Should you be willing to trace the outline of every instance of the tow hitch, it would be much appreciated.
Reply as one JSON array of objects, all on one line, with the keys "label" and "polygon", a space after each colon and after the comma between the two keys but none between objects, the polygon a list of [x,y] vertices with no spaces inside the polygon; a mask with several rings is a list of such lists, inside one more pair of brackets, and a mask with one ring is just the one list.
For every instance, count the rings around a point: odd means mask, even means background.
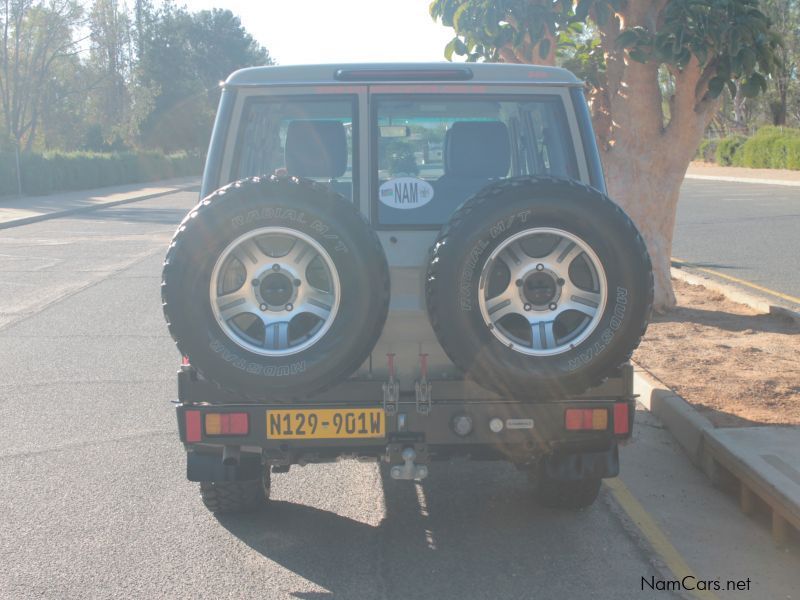
[{"label": "tow hitch", "polygon": [[417,455],[413,448],[408,447],[403,450],[401,455],[404,461],[404,465],[392,466],[390,473],[392,478],[398,480],[421,480],[428,476],[428,467],[425,465],[417,465],[414,461]]},{"label": "tow hitch", "polygon": [[423,444],[410,444],[397,443],[388,445],[386,457],[386,461],[390,463],[396,463],[401,459],[404,464],[394,464],[390,469],[390,476],[396,480],[422,480],[428,476],[429,470],[427,464],[419,464],[415,461],[425,462],[427,459],[427,447]]}]

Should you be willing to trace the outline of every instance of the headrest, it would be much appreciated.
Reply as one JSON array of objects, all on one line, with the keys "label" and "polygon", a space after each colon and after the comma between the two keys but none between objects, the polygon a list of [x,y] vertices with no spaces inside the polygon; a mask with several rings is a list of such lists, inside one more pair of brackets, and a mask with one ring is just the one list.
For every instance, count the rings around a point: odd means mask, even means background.
[{"label": "headrest", "polygon": [[335,178],[339,177],[345,172],[347,165],[347,145],[344,125],[338,120],[294,120],[289,123],[285,145],[285,164],[289,174],[302,177]]},{"label": "headrest", "polygon": [[444,147],[445,175],[478,178],[501,177],[507,175],[510,165],[510,141],[506,125],[499,121],[474,122],[470,121],[459,121],[453,123],[446,133]]}]

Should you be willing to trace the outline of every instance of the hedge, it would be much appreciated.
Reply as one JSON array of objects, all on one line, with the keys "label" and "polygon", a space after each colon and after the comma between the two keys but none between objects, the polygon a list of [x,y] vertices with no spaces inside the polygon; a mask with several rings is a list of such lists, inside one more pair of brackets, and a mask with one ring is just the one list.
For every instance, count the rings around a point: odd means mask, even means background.
[{"label": "hedge", "polygon": [[740,147],[748,140],[743,136],[735,135],[733,136],[729,136],[718,141],[715,153],[715,160],[717,164],[724,166],[730,166],[734,164],[735,157]]},{"label": "hedge", "polygon": [[[198,155],[183,153],[165,155],[159,152],[96,153],[85,152],[54,152],[43,154],[20,154],[20,165],[23,193],[27,195],[42,195],[60,191],[77,190],[115,185],[137,183],[199,174],[202,169],[202,159]],[[13,153],[1,153],[0,158],[0,196],[17,195],[16,159]]]},{"label": "hedge", "polygon": [[761,128],[736,151],[733,160],[735,166],[758,168],[787,169],[800,169],[800,129],[784,128],[770,126]]},{"label": "hedge", "polygon": [[716,158],[716,152],[719,139],[704,139],[700,144],[698,150],[697,159],[706,162],[714,162]]}]

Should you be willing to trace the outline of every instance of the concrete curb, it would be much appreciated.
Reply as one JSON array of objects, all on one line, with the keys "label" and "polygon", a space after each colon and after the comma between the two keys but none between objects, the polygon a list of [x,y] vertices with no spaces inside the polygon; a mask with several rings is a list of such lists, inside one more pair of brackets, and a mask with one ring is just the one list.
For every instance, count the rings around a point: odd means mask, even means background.
[{"label": "concrete curb", "polygon": [[91,205],[62,210],[0,222],[0,230],[7,229],[38,222],[90,211],[122,205],[152,199],[174,193],[186,191],[199,187],[199,182],[176,186],[172,189],[123,199],[105,202],[98,202]]},{"label": "concrete curb", "polygon": [[712,277],[691,272],[691,265],[685,267],[671,268],[671,276],[690,285],[701,285],[711,290],[722,294],[732,301],[748,306],[760,312],[781,316],[790,319],[800,326],[800,313],[789,308],[771,303],[769,299],[743,291],[732,285],[720,282]]},{"label": "concrete curb", "polygon": [[[717,428],[697,410],[643,367],[634,363],[634,392],[642,404],[659,419],[687,454],[692,463],[704,473],[714,487],[738,493],[741,509],[746,516],[755,510],[754,497],[760,497],[771,511],[773,539],[778,546],[785,546],[789,539],[790,525],[800,532],[800,501],[798,471],[780,457],[786,447],[796,448],[798,436],[794,436],[789,428],[767,427]],[[763,436],[769,430],[771,435]]]},{"label": "concrete curb", "polygon": [[743,183],[773,185],[793,187],[800,187],[800,181],[795,181],[775,179],[726,176],[701,175],[691,174],[685,174],[685,179]]},{"label": "concrete curb", "polygon": [[697,411],[683,398],[672,390],[648,371],[634,362],[634,393],[638,395],[638,400],[661,421],[688,455],[694,465],[706,471],[706,462],[704,448],[704,442],[705,432],[714,429],[714,425]]}]

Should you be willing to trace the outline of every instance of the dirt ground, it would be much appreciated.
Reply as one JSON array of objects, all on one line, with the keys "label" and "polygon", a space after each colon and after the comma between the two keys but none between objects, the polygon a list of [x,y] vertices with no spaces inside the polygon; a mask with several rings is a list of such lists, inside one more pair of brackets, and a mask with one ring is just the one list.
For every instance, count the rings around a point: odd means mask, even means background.
[{"label": "dirt ground", "polygon": [[717,426],[730,427],[766,424],[800,424],[800,327],[787,318],[760,313],[746,306],[732,302],[720,294],[704,288],[673,280],[679,306],[668,314],[655,316],[640,347],[634,355],[634,360],[647,369],[697,408]]}]

